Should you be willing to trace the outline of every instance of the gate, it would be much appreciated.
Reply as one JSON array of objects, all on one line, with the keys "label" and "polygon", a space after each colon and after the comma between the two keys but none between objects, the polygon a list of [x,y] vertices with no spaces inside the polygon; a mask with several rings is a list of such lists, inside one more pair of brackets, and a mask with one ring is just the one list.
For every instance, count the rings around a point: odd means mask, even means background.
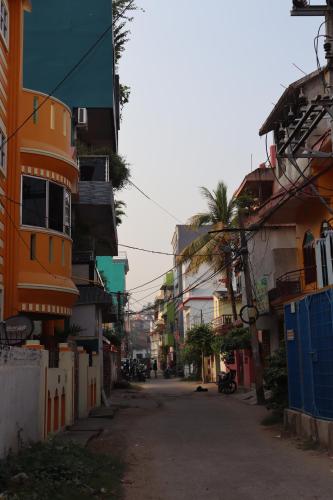
[{"label": "gate", "polygon": [[300,301],[285,306],[285,318],[288,364],[289,403],[290,408],[302,411],[316,417],[333,420],[333,291],[331,289],[307,296]]}]

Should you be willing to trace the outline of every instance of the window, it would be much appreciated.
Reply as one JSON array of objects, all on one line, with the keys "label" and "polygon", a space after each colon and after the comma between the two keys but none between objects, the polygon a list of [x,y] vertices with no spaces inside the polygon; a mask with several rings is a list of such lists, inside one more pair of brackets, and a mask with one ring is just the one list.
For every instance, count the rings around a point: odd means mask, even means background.
[{"label": "window", "polygon": [[316,262],[314,242],[314,238],[311,232],[307,231],[305,234],[303,242],[303,257],[304,265],[305,281],[305,285],[316,281]]},{"label": "window", "polygon": [[30,260],[36,260],[36,234],[31,234],[30,239]]},{"label": "window", "polygon": [[0,31],[2,36],[6,43],[7,45],[8,41],[9,37],[8,38],[9,30],[9,18],[7,6],[4,0],[1,0],[0,9]]},{"label": "window", "polygon": [[1,128],[0,129],[0,168],[1,168],[5,171],[6,171],[7,161],[7,138],[5,134]]},{"label": "window", "polygon": [[64,109],[63,114],[63,135],[66,136],[67,134],[67,113]]},{"label": "window", "polygon": [[49,228],[59,232],[63,232],[64,220],[64,188],[57,184],[50,182],[49,185]]},{"label": "window", "polygon": [[333,247],[333,232],[329,225],[325,225],[325,229],[321,231],[321,237],[316,242],[315,248],[316,256],[317,280],[317,284],[319,288],[328,286],[333,284],[333,253],[332,255]]},{"label": "window", "polygon": [[22,224],[31,226],[46,227],[46,188],[47,184],[46,181],[36,178],[23,176],[22,197]]},{"label": "window", "polygon": [[3,321],[3,288],[1,285],[0,290],[0,321]]},{"label": "window", "polygon": [[324,287],[328,285],[328,268],[327,264],[326,245],[326,238],[322,238],[321,240],[320,238],[320,252],[321,260],[322,280],[322,286],[324,286]]},{"label": "window", "polygon": [[65,242],[66,241],[62,240],[61,249],[61,260],[62,266],[65,266]]},{"label": "window", "polygon": [[49,237],[49,261],[51,264],[54,260],[54,251],[53,238],[51,237]]},{"label": "window", "polygon": [[68,190],[64,190],[64,232],[69,235],[71,234],[71,196],[69,191]]},{"label": "window", "polygon": [[50,108],[50,127],[53,131],[55,128],[55,106],[52,102]]},{"label": "window", "polygon": [[34,96],[33,101],[33,123],[36,124],[38,123],[38,120],[39,100],[37,96]]},{"label": "window", "polygon": [[22,224],[30,226],[45,228],[70,235],[71,229],[71,199],[70,192],[60,185],[56,183],[38,178],[27,176],[22,176]]}]

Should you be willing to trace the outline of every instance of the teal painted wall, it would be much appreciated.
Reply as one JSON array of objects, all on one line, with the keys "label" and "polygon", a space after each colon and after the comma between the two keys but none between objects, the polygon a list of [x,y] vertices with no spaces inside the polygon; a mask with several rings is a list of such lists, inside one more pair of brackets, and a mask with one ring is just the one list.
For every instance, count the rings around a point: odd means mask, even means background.
[{"label": "teal painted wall", "polygon": [[101,256],[97,258],[97,266],[99,271],[103,273],[107,281],[106,286],[107,291],[112,292],[118,292],[124,293],[126,286],[126,266],[124,261],[119,261],[115,260],[115,262],[111,256]]},{"label": "teal painted wall", "polygon": [[[24,60],[24,87],[37,90],[49,94],[57,84],[78,61],[86,51],[112,23],[112,0],[99,0],[95,1],[87,0],[32,0],[32,12],[25,14]],[[101,42],[68,80],[56,91],[54,95],[71,107],[102,108],[113,108],[113,87],[114,77],[112,29]]]}]

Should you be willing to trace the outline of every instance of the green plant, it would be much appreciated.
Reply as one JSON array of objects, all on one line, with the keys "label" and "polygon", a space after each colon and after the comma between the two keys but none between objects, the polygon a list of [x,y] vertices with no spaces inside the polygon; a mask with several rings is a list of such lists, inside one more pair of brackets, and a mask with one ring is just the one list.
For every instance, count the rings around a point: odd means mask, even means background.
[{"label": "green plant", "polygon": [[[132,23],[134,18],[132,14],[136,11],[145,11],[140,7],[138,7],[134,1],[130,2],[127,0],[113,0],[112,5],[114,24],[113,34],[114,42],[114,60],[116,66],[118,65],[123,53],[124,53],[127,44],[130,39],[130,30],[127,26]],[[129,86],[124,84],[120,84],[119,89],[120,119],[122,116],[123,108],[129,101],[131,90]]]},{"label": "green plant", "polygon": [[121,223],[122,225],[122,217],[126,215],[125,211],[122,209],[126,207],[126,203],[123,201],[119,200],[115,200],[115,208],[116,224],[118,227]]},{"label": "green plant", "polygon": [[[72,442],[63,441],[60,436],[42,443],[34,444],[25,448],[17,455],[11,454],[4,460],[0,461],[0,492],[4,498],[21,500],[43,500],[51,498],[57,500],[65,499],[69,500],[95,498],[102,498],[100,491],[102,487],[106,492],[103,498],[118,498],[121,488],[121,481],[123,470],[123,465],[111,456],[94,453]],[[22,478],[14,480],[17,475]]]},{"label": "green plant", "polygon": [[75,337],[79,335],[80,333],[84,331],[84,329],[79,325],[74,323],[72,324],[64,326],[66,327],[62,330],[56,329],[55,333],[55,337],[57,341],[59,343],[67,341],[69,337]]},{"label": "green plant", "polygon": [[127,26],[132,22],[134,18],[132,14],[136,11],[140,10],[143,12],[142,8],[138,7],[134,1],[130,2],[127,0],[113,0],[112,5],[114,24],[114,28],[113,32],[114,40],[115,64],[118,64],[124,51],[125,51],[125,47],[129,40],[130,31]]},{"label": "green plant", "polygon": [[271,391],[271,396],[268,401],[268,407],[282,414],[284,409],[288,406],[288,377],[286,353],[285,345],[282,345],[279,350],[278,350],[271,356],[267,360],[268,364],[264,371],[265,390],[266,389]]},{"label": "green plant", "polygon": [[182,361],[189,364],[194,364],[196,368],[196,374],[198,377],[202,369],[202,364],[204,356],[210,356],[213,352],[212,346],[214,339],[214,334],[212,329],[209,324],[201,324],[192,327],[186,334],[186,341],[183,349],[182,356]]},{"label": "green plant", "polygon": [[103,332],[104,337],[111,342],[112,345],[119,348],[121,345],[121,339],[116,333],[113,329],[104,329]]},{"label": "green plant", "polygon": [[100,155],[109,157],[110,169],[110,175],[113,187],[116,191],[124,188],[127,184],[130,177],[130,167],[127,161],[124,157],[113,151],[112,147],[98,147],[90,146],[82,142],[77,142],[77,152],[78,156],[85,156],[94,155],[98,156]]},{"label": "green plant", "polygon": [[124,107],[129,101],[131,93],[131,89],[128,85],[120,84],[119,89],[119,96],[120,112],[120,116],[122,116],[123,109]]},{"label": "green plant", "polygon": [[238,327],[232,329],[224,335],[215,337],[213,343],[213,349],[216,354],[218,354],[222,352],[227,353],[235,350],[244,349],[251,349],[251,338],[250,333],[248,328],[244,327]]}]

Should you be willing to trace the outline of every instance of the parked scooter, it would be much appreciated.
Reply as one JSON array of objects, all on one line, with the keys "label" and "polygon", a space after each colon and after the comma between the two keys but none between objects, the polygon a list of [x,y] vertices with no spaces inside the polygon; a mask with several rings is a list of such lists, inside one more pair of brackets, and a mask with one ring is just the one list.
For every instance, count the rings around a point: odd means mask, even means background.
[{"label": "parked scooter", "polygon": [[233,394],[237,389],[237,385],[235,381],[236,371],[234,370],[230,370],[227,372],[220,372],[218,378],[218,392],[220,393],[229,394]]}]

